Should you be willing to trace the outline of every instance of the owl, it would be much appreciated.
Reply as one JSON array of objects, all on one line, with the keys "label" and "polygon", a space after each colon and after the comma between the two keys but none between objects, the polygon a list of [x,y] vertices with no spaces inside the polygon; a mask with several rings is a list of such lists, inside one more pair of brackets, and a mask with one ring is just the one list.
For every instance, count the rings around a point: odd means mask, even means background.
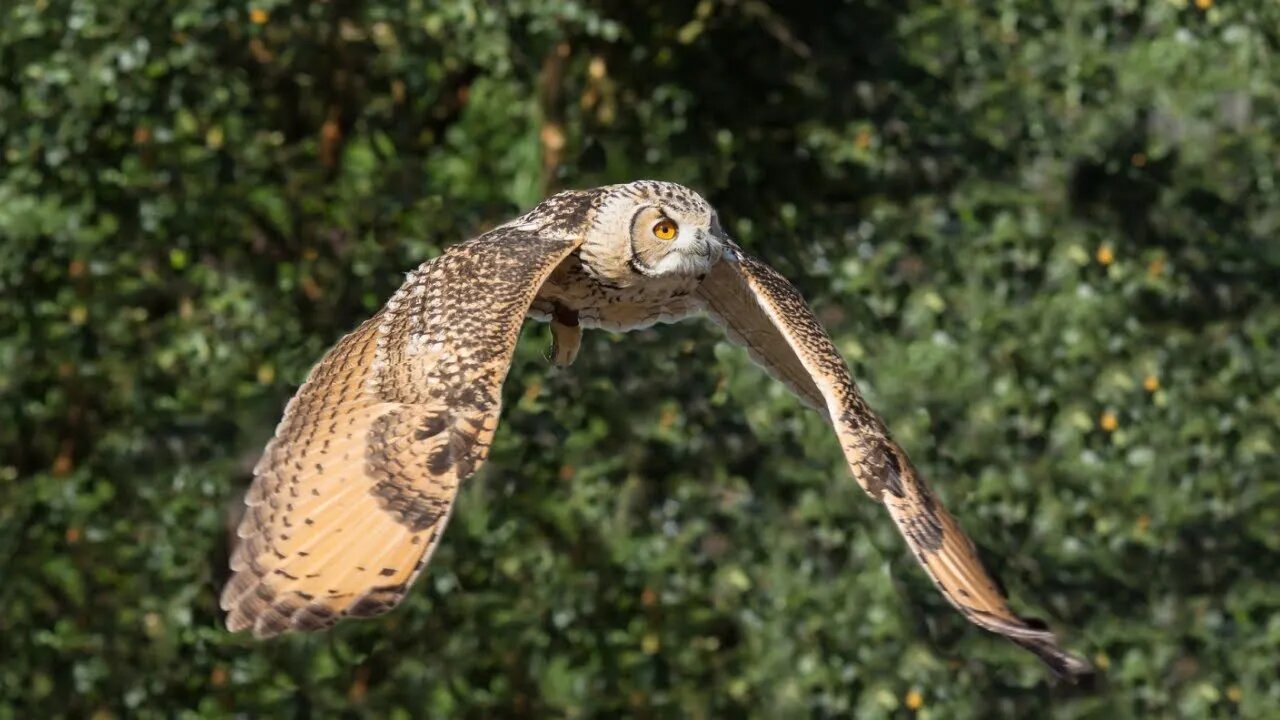
[{"label": "owl", "polygon": [[258,637],[328,628],[344,617],[373,617],[394,609],[426,566],[448,522],[460,485],[485,462],[498,425],[503,385],[525,317],[551,324],[551,361],[562,367],[574,362],[585,327],[627,331],[705,313],[760,365],[824,418],[833,430],[854,477],[871,499],[883,505],[923,569],[951,604],[973,623],[1029,649],[1064,679],[1090,673],[1089,664],[1065,651],[1044,624],[1016,616],[975,552],[974,545],[862,398],[841,356],[794,286],[727,236],[714,209],[695,191],[669,182],[641,181],[557,194],[510,222],[451,248],[414,270],[381,310],[341,340],[318,362],[287,407],[256,468],[230,562],[232,573],[219,599],[230,631],[250,630]]}]

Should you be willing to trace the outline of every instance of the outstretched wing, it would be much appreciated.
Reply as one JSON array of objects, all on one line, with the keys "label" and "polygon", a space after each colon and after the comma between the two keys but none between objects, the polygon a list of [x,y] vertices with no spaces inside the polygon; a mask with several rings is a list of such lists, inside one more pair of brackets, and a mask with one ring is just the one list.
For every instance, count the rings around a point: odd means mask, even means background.
[{"label": "outstretched wing", "polygon": [[985,570],[970,539],[915,470],[904,451],[889,436],[881,420],[868,408],[850,377],[846,365],[794,286],[768,266],[736,249],[710,272],[698,291],[710,316],[725,328],[730,339],[745,346],[752,358],[789,386],[801,398],[824,413],[835,429],[847,460],[858,482],[873,499],[883,502],[916,557],[945,597],[973,623],[1004,636],[1033,652],[1060,675],[1072,679],[1092,671],[1088,663],[1064,651],[1052,633],[1013,614],[1000,590]]},{"label": "outstretched wing", "polygon": [[429,559],[447,522],[458,486],[484,462],[500,415],[500,393],[524,316],[544,279],[579,243],[573,239],[541,235],[511,224],[456,246],[414,271],[385,307],[328,351],[293,398],[255,470],[231,563],[233,574],[220,597],[230,631],[251,628],[258,637],[329,627],[344,616],[367,617],[384,613],[397,605]]}]

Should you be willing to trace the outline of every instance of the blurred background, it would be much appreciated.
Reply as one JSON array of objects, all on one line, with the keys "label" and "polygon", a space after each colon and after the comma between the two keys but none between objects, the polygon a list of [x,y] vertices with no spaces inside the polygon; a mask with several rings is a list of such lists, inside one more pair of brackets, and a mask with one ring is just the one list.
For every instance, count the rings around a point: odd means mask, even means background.
[{"label": "blurred background", "polygon": [[[1280,702],[1280,240],[1280,4],[1200,0],[922,2],[335,0],[11,0],[0,20],[0,717],[567,717],[1275,718]],[[440,551],[404,606],[382,620],[344,623],[328,634],[260,643],[224,632],[216,595],[227,574],[228,536],[252,467],[291,393],[327,347],[379,307],[417,263],[528,208],[549,192],[647,177],[681,181],[706,194],[737,239],[795,281],[827,324],[869,399],[967,528],[1024,613],[1046,618],[1108,676],[1096,694],[1064,691],[1030,655],[969,625],[929,586],[883,511],[853,483],[830,430],[701,320],[624,335],[590,331],[574,368],[550,368],[548,327],[528,324],[505,389],[505,417],[487,467],[466,485]]]}]

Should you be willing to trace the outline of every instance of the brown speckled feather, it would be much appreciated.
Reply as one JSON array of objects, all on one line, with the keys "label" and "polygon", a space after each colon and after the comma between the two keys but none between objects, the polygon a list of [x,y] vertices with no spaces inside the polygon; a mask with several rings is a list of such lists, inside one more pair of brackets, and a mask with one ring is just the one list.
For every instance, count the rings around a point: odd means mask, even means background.
[{"label": "brown speckled feather", "polygon": [[220,598],[231,631],[250,629],[260,638],[289,631],[324,629],[346,616],[366,617],[384,613],[398,604],[431,555],[446,524],[460,483],[484,462],[498,422],[501,390],[523,319],[544,279],[579,243],[592,193],[565,193],[542,204],[535,212],[455,247],[416,269],[382,311],[341,340],[319,363],[293,399],[257,467],[231,562],[233,573]]},{"label": "brown speckled feather", "polygon": [[1073,680],[1093,671],[1087,662],[1064,651],[1052,633],[1013,614],[1000,590],[985,570],[970,539],[915,470],[904,451],[889,436],[881,420],[868,408],[850,377],[844,362],[796,289],[786,279],[761,262],[736,249],[737,261],[728,258],[715,266],[698,291],[711,317],[726,328],[732,340],[746,346],[753,359],[786,383],[805,401],[820,408],[832,423],[854,475],[870,497],[884,503],[912,551],[944,596],[973,623],[1004,636],[1035,653],[1059,675]]}]

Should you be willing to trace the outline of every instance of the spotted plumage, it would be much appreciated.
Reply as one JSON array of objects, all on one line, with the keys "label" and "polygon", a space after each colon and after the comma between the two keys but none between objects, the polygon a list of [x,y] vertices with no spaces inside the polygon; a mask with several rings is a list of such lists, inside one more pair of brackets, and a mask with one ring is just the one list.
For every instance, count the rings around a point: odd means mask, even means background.
[{"label": "spotted plumage", "polygon": [[449,250],[416,269],[380,312],[340,341],[320,362],[294,397],[255,471],[221,603],[231,630],[251,629],[258,636],[329,627],[343,617],[378,615],[395,607],[426,564],[449,518],[459,486],[484,463],[500,416],[501,390],[521,325],[526,316],[552,324],[552,362],[566,367],[576,358],[584,327],[624,331],[706,313],[755,360],[831,423],[854,475],[871,499],[884,504],[916,557],[940,590],[968,619],[1033,651],[1059,674],[1072,679],[1090,670],[1087,663],[1063,651],[1052,633],[1013,614],[967,537],[864,401],[823,327],[791,283],[728,239],[713,209],[695,192],[671,183],[643,181],[552,196],[525,215]]}]

